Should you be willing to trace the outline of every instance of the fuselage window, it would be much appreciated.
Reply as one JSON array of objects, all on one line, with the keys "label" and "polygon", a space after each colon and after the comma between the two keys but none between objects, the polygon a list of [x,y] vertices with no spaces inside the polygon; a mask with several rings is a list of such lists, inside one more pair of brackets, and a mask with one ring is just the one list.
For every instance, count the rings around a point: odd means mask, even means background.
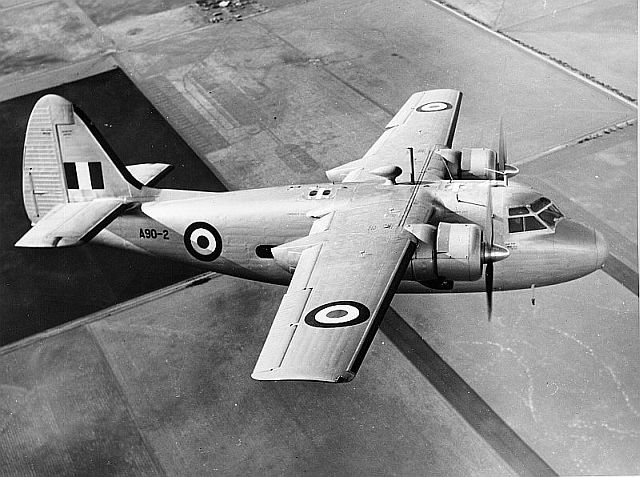
[{"label": "fuselage window", "polygon": [[267,259],[273,259],[273,255],[271,249],[276,246],[272,245],[258,245],[255,251],[256,255],[260,258]]},{"label": "fuselage window", "polygon": [[328,198],[331,194],[332,193],[332,189],[320,188],[316,188],[318,189],[313,189],[308,192],[308,198],[319,199]]}]

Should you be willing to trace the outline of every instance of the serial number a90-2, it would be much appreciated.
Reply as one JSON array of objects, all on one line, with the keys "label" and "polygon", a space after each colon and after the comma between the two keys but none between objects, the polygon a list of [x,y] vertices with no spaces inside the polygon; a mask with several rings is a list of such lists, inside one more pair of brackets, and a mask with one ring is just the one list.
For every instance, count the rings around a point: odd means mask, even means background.
[{"label": "serial number a90-2", "polygon": [[139,237],[145,239],[160,239],[169,240],[169,231],[165,229],[161,230],[152,229],[146,228],[140,228],[139,233]]}]

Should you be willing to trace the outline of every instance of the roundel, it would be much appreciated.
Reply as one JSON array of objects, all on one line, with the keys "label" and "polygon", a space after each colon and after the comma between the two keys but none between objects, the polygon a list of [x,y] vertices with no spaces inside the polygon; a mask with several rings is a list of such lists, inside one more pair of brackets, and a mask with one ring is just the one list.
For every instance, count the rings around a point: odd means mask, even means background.
[{"label": "roundel", "polygon": [[438,102],[432,102],[426,103],[417,107],[415,111],[422,112],[433,112],[446,110],[452,108],[452,106],[450,103],[437,101]]},{"label": "roundel", "polygon": [[305,322],[311,326],[325,328],[348,326],[356,325],[365,321],[370,317],[370,311],[366,306],[360,303],[352,301],[335,301],[317,307],[305,315]]},{"label": "roundel", "polygon": [[204,222],[195,222],[188,226],[184,233],[184,241],[187,251],[195,258],[202,261],[212,261],[219,257],[222,247],[222,240],[220,235],[214,227]]}]

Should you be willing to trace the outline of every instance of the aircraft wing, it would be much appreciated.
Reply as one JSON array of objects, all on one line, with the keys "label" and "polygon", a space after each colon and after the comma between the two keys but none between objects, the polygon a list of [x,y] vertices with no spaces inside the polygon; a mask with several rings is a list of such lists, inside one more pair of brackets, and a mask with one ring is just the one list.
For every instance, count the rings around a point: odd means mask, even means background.
[{"label": "aircraft wing", "polygon": [[[434,146],[451,148],[463,93],[455,90],[442,89],[419,92],[412,95],[387,125],[385,131],[361,159],[343,165],[325,172],[332,182],[351,182],[382,181],[383,179],[369,172],[383,166],[396,165],[402,169],[402,174],[397,178],[397,182],[409,182],[411,166],[408,148],[413,147],[416,174],[422,169],[428,159],[428,150]],[[435,175],[439,178],[444,178],[443,173],[447,171],[435,164]]]},{"label": "aircraft wing", "polygon": [[[405,204],[395,208],[393,203],[383,202],[377,204],[369,204],[356,211],[333,212],[316,221],[316,225],[325,230],[318,232],[313,229],[309,236],[273,249],[274,257],[282,262],[287,254],[300,256],[289,287],[282,301],[252,375],[256,380],[310,380],[334,382],[349,381],[354,377],[385,313],[415,249],[411,236],[401,229],[407,215],[402,216]],[[395,209],[398,215],[388,211]]]},{"label": "aircraft wing", "polygon": [[48,248],[78,245],[83,241],[88,240],[112,221],[120,210],[125,205],[121,199],[110,198],[108,199],[97,199],[87,202],[77,202],[61,204],[53,208],[16,242],[15,247],[44,247]]}]

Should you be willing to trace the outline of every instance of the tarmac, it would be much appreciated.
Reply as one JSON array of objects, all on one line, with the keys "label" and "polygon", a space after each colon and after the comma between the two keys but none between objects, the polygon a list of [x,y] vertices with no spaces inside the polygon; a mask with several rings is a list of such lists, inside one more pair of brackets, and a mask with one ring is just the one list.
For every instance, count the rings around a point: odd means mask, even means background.
[{"label": "tarmac", "polygon": [[[565,213],[595,226],[606,235],[612,251],[604,270],[573,282],[535,291],[535,307],[529,291],[499,293],[494,296],[494,319],[487,323],[482,295],[396,296],[356,380],[346,385],[254,382],[249,375],[285,289],[208,274],[151,292],[157,283],[150,279],[137,290],[148,294],[0,348],[0,473],[8,475],[243,475],[616,475],[640,473],[640,371],[638,363],[637,166],[636,72],[637,53],[621,47],[604,54],[597,45],[597,31],[612,44],[627,44],[635,33],[635,20],[619,11],[638,8],[628,0],[605,5],[566,0],[535,2],[524,8],[517,2],[483,2],[464,9],[462,2],[263,2],[229,14],[229,20],[211,23],[212,12],[184,2],[94,3],[0,1],[0,26],[15,36],[0,75],[0,98],[9,99],[120,67],[213,175],[228,189],[323,180],[323,171],[361,156],[379,135],[387,121],[413,91],[437,87],[459,88],[465,94],[454,146],[496,146],[498,117],[503,116],[510,158],[522,171],[519,177],[554,199]],[[117,256],[99,280],[112,288],[120,279]],[[99,120],[116,123],[130,112],[120,103]],[[43,26],[40,31],[11,29],[36,15]],[[570,39],[560,48],[544,38],[550,28]],[[2,159],[19,172],[20,150],[14,147]],[[33,270],[44,260],[27,253],[17,258]],[[14,178],[7,205],[19,203],[19,180]],[[62,288],[66,276],[51,270],[48,278]],[[83,308],[82,292],[75,291],[76,301],[65,309]],[[146,263],[131,266],[134,276],[145,276]],[[180,171],[187,183],[193,160]],[[207,172],[195,172],[194,180],[207,181]],[[24,128],[19,119],[7,128]]]}]

